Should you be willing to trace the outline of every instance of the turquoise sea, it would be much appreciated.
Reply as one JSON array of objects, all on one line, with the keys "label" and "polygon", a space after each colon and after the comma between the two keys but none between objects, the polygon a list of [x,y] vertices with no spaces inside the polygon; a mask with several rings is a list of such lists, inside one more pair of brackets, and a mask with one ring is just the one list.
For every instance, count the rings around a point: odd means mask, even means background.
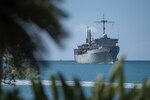
[{"label": "turquoise sea", "polygon": [[[51,61],[47,63],[49,63],[49,67],[41,67],[40,72],[42,81],[43,80],[47,80],[49,79],[51,74],[63,73],[66,79],[66,81],[72,81],[74,77],[78,77],[80,81],[84,81],[91,82],[95,81],[96,77],[99,75],[103,75],[105,81],[107,82],[109,78],[111,70],[112,69],[114,65],[112,64],[77,64],[76,62],[72,61]],[[125,61],[124,68],[123,66],[125,77],[125,82],[128,83],[141,83],[146,79],[150,79],[150,61]],[[20,92],[23,97],[24,95],[25,100],[31,100],[33,99],[33,95],[32,90],[30,85],[21,85],[15,86],[3,85],[3,89],[7,91],[8,90],[19,89]],[[45,90],[49,97],[50,99],[51,97],[51,95],[50,86],[44,86]],[[91,88],[88,87],[83,89],[86,95],[90,95],[91,91]]]}]

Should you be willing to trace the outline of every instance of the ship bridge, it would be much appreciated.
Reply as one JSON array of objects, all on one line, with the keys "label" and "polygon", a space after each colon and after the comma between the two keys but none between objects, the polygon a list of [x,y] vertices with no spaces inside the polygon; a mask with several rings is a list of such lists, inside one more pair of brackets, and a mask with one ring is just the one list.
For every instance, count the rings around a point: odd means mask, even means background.
[{"label": "ship bridge", "polygon": [[103,37],[99,39],[95,39],[94,42],[100,46],[110,47],[111,46],[116,46],[117,42],[118,44],[118,39],[114,39],[106,37],[107,38]]}]

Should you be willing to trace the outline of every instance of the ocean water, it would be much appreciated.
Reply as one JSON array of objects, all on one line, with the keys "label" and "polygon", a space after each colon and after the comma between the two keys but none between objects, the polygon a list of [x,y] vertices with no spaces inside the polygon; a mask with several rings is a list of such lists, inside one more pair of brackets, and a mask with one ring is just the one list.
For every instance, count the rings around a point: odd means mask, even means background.
[{"label": "ocean water", "polygon": [[[110,74],[112,69],[114,65],[112,64],[77,64],[76,62],[72,61],[51,61],[47,63],[49,63],[49,67],[46,67],[42,66],[40,70],[41,78],[43,80],[49,80],[51,74],[55,74],[62,73],[65,77],[67,82],[68,81],[72,81],[74,77],[77,77],[80,81],[84,81],[91,82],[95,81],[97,76],[99,75],[103,75],[105,81],[107,82],[109,79]],[[123,69],[124,69],[125,81],[127,83],[141,83],[146,79],[150,79],[150,61],[125,61],[125,63]],[[33,95],[31,86],[29,85],[23,85],[15,86],[3,85],[3,89],[7,91],[9,90],[18,89],[23,97],[27,100],[33,99]],[[49,98],[51,98],[51,95],[50,86],[44,86],[46,92]],[[86,95],[90,95],[91,91],[91,88],[88,87],[83,89]]]},{"label": "ocean water", "polygon": [[[45,80],[49,79],[50,74],[57,73],[63,73],[67,80],[72,80],[72,78],[77,77],[82,81],[94,81],[98,75],[103,75],[105,81],[108,81],[111,71],[114,65],[112,64],[79,64],[73,61],[52,61],[50,67],[48,68],[42,67],[41,76],[42,79]],[[143,82],[145,79],[150,78],[150,61],[126,61],[123,68],[124,70],[124,71],[126,82]]]}]

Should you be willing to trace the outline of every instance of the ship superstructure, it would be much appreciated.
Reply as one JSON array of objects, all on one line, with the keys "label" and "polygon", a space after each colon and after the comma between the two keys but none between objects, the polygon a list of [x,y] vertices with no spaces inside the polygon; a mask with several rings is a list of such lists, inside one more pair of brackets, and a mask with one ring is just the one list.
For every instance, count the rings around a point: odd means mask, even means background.
[{"label": "ship superstructure", "polygon": [[76,62],[79,63],[113,63],[117,60],[117,56],[119,52],[119,46],[117,46],[118,40],[118,39],[113,38],[109,38],[105,32],[105,24],[108,23],[114,23],[111,21],[105,20],[103,15],[103,19],[99,21],[94,21],[97,23],[99,23],[103,25],[103,36],[99,38],[91,40],[91,30],[88,26],[87,30],[87,34],[86,43],[79,45],[78,45],[77,49],[74,49],[74,57]]}]

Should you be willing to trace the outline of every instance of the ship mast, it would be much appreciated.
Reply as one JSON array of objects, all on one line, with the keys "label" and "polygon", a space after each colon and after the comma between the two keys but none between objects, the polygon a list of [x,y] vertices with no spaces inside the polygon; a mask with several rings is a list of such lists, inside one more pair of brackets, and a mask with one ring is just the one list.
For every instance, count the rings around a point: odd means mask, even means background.
[{"label": "ship mast", "polygon": [[99,21],[95,21],[95,23],[98,23],[103,25],[103,34],[105,34],[106,26],[105,28],[106,23],[115,23],[112,21],[105,20],[104,15],[103,13],[103,19]]},{"label": "ship mast", "polygon": [[90,44],[91,42],[91,28],[90,30],[88,25],[87,27],[87,37],[86,42]]}]

